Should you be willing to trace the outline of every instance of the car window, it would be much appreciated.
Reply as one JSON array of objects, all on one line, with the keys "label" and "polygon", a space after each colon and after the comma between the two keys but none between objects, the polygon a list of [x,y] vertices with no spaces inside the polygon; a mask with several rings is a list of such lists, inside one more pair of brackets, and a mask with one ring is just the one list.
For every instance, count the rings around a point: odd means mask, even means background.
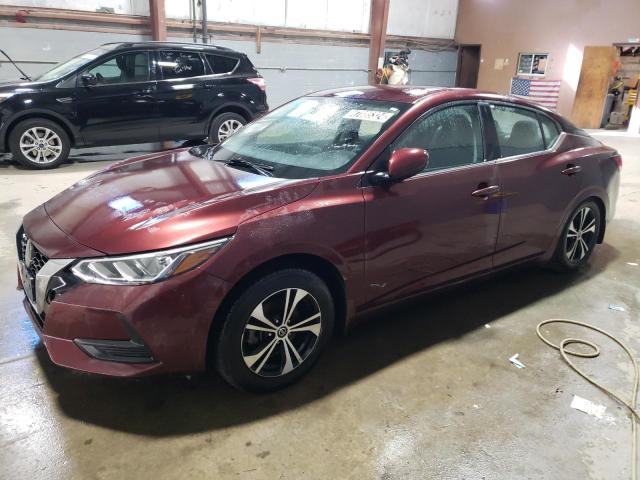
[{"label": "car window", "polygon": [[491,105],[491,112],[494,122],[500,148],[500,158],[526,154],[544,150],[545,146],[537,116],[535,112],[520,108],[502,105]]},{"label": "car window", "polygon": [[220,74],[231,73],[235,69],[237,64],[238,64],[239,60],[235,58],[228,57],[212,54],[206,54],[207,60],[214,74]]},{"label": "car window", "polygon": [[552,146],[560,135],[560,132],[555,122],[545,115],[541,114],[540,113],[539,117],[544,137],[546,148],[548,148]]},{"label": "car window", "polygon": [[161,51],[159,54],[159,60],[158,64],[161,70],[163,79],[187,78],[192,77],[201,76],[205,74],[204,69],[204,65],[199,53],[195,52],[167,51]]},{"label": "car window", "polygon": [[131,52],[118,55],[88,69],[86,73],[92,74],[96,79],[98,85],[103,85],[145,81],[149,80],[149,69],[148,54],[145,52]]},{"label": "car window", "polygon": [[477,105],[473,104],[467,104],[448,107],[427,115],[410,126],[394,144],[392,150],[407,147],[423,148],[429,152],[429,162],[425,171],[437,170],[484,162],[482,131],[480,116]]}]

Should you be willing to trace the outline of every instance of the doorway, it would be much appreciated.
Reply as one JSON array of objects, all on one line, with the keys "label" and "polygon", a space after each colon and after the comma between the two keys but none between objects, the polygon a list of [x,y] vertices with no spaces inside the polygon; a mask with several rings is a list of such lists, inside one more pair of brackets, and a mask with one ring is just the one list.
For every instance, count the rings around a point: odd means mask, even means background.
[{"label": "doorway", "polygon": [[458,50],[458,63],[456,75],[456,87],[471,88],[477,88],[478,76],[480,64],[480,59],[481,45],[459,45]]}]

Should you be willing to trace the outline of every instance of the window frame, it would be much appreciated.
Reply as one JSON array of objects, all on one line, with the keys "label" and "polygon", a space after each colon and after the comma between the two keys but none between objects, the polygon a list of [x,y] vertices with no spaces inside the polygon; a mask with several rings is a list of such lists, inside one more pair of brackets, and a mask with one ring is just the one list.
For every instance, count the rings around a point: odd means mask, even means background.
[{"label": "window frame", "polygon": [[[555,152],[563,138],[568,135],[563,129],[560,124],[548,115],[536,108],[504,101],[482,101],[486,109],[488,118],[491,122],[492,136],[492,142],[495,142],[496,151],[492,152],[492,156],[491,160],[498,162],[517,160]],[[522,154],[504,157],[500,157],[501,149],[497,136],[497,131],[496,122],[491,113],[491,105],[511,107],[510,108],[526,110],[533,113],[536,117],[545,148],[543,150]],[[552,121],[556,126],[560,133],[552,145],[547,145],[540,120],[540,115],[543,115]]]},{"label": "window frame", "polygon": [[[516,76],[539,77],[545,77],[546,75],[549,57],[549,52],[520,52],[518,55],[518,60],[516,66]],[[545,56],[547,62],[544,73],[533,73],[532,71],[534,60],[536,56]],[[528,73],[524,73],[520,72],[520,68],[521,60],[522,56],[531,56],[531,67]]]},{"label": "window frame", "polygon": [[[187,80],[188,79],[195,79],[210,76],[212,75],[208,71],[208,61],[203,56],[201,51],[174,49],[161,49],[163,48],[155,50],[155,63],[156,77],[158,81],[170,81],[174,82]],[[171,78],[165,78],[160,63],[161,59],[160,58],[162,52],[171,52],[195,54],[199,57],[203,67],[203,74],[194,76]]]},{"label": "window frame", "polygon": [[396,143],[403,136],[416,124],[429,116],[447,108],[458,106],[471,105],[475,105],[478,111],[478,116],[480,120],[483,158],[482,162],[472,163],[433,170],[422,171],[404,181],[409,181],[415,178],[419,178],[424,176],[444,173],[471,168],[486,164],[493,160],[488,158],[488,142],[485,124],[485,117],[482,111],[482,100],[470,99],[448,102],[435,106],[426,111],[413,121],[394,138],[387,147],[388,155],[384,167],[386,170],[388,167],[388,161]]},{"label": "window frame", "polygon": [[[223,55],[219,53],[210,52],[202,52],[202,56],[206,64],[207,69],[209,73],[209,76],[220,77],[235,74],[238,69],[241,62],[240,58],[235,57],[227,55]],[[236,63],[234,67],[231,71],[223,73],[215,73],[213,67],[210,62],[208,56],[218,56],[226,58],[236,60]]]},{"label": "window frame", "polygon": [[90,85],[91,88],[108,87],[112,87],[124,85],[130,85],[146,83],[155,81],[155,73],[152,64],[155,64],[155,57],[152,50],[128,50],[119,52],[117,51],[113,52],[107,56],[98,58],[78,72],[76,76],[76,87],[84,87],[81,80],[82,75],[89,72],[89,70],[105,63],[121,55],[144,53],[147,55],[147,70],[148,76],[147,80],[125,82],[119,83]]}]

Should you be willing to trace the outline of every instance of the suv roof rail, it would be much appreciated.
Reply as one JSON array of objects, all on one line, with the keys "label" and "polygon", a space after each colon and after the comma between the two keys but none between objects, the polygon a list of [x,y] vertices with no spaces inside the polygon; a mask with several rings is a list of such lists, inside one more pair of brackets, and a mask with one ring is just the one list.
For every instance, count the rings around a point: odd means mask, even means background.
[{"label": "suv roof rail", "polygon": [[223,51],[227,51],[236,52],[232,48],[220,46],[212,44],[206,44],[189,42],[169,41],[161,41],[151,40],[149,41],[141,41],[119,42],[109,42],[101,44],[103,45],[119,45],[125,47],[140,45],[147,45],[151,44],[156,45],[166,45],[168,46],[175,45],[196,47],[199,49],[207,48],[219,50]]}]

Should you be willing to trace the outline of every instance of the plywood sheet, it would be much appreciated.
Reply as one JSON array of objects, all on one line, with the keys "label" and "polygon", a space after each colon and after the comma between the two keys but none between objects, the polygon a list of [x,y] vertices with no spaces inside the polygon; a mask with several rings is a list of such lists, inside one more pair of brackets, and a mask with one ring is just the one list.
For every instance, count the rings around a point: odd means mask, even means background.
[{"label": "plywood sheet", "polygon": [[586,46],[584,52],[582,66],[571,117],[572,121],[580,128],[599,128],[602,116],[607,91],[617,53],[616,48],[612,46]]}]

